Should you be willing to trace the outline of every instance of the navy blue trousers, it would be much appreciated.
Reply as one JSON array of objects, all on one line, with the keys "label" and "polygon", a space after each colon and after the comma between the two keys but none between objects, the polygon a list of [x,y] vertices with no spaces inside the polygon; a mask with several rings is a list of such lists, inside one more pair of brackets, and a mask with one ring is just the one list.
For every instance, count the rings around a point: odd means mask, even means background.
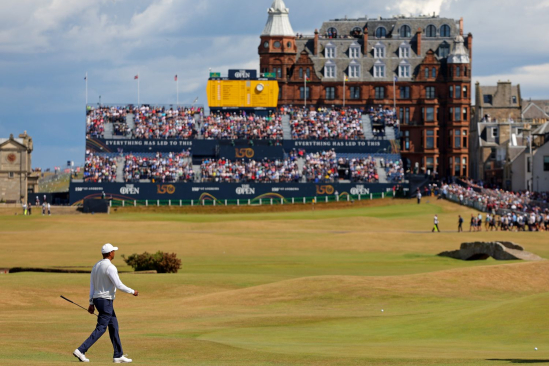
[{"label": "navy blue trousers", "polygon": [[119,336],[119,326],[113,306],[113,301],[104,299],[94,299],[93,302],[99,314],[96,328],[90,336],[78,349],[81,353],[85,354],[108,329],[110,338],[114,349],[114,358],[119,358],[123,356],[123,352],[121,342]]}]

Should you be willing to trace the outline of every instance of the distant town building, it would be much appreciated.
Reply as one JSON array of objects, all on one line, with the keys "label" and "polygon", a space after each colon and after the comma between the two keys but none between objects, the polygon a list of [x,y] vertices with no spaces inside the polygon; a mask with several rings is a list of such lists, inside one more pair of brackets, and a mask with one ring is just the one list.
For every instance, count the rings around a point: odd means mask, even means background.
[{"label": "distant town building", "polygon": [[9,138],[0,138],[0,202],[7,203],[18,203],[27,202],[28,198],[28,193],[34,193],[37,187],[39,176],[32,174],[31,161],[33,146],[32,138],[25,133],[19,135],[19,138],[14,138],[12,134]]},{"label": "distant town building", "polygon": [[275,0],[268,11],[269,17],[261,36],[259,51],[261,73],[275,73],[280,84],[279,105],[307,106],[327,105],[364,107],[369,106],[395,108],[400,121],[402,137],[401,153],[409,169],[436,172],[441,176],[469,176],[469,130],[471,115],[471,68],[473,36],[463,34],[463,21],[435,16],[377,18],[337,19],[324,22],[320,28],[310,35],[295,34],[289,20],[289,11],[282,0]]}]

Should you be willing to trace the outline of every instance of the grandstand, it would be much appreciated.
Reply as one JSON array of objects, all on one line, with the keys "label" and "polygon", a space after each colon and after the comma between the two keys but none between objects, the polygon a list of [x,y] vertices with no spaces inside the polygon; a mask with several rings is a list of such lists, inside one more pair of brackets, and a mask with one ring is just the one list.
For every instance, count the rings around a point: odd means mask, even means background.
[{"label": "grandstand", "polygon": [[301,197],[314,197],[338,194],[349,195],[392,192],[395,186],[407,190],[404,167],[399,152],[399,127],[392,110],[380,107],[344,108],[317,106],[306,109],[301,107],[212,109],[207,116],[202,106],[124,105],[87,106],[86,121],[86,160],[83,179],[71,181],[71,202],[75,204],[87,198],[96,198],[104,194],[116,200],[212,200],[241,198],[251,200],[261,197],[287,199]]}]

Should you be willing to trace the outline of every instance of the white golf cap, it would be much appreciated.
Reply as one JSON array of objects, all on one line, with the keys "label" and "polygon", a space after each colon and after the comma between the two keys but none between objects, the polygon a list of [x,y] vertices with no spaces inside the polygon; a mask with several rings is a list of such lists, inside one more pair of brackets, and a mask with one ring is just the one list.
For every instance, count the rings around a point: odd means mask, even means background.
[{"label": "white golf cap", "polygon": [[117,251],[119,249],[118,247],[114,247],[112,244],[108,243],[109,244],[105,244],[102,248],[102,254],[107,254],[113,251]]}]

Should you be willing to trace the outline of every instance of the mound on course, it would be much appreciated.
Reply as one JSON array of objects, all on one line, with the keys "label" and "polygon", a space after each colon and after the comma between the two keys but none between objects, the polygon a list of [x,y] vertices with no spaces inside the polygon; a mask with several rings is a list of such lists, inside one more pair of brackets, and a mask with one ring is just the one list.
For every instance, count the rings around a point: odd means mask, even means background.
[{"label": "mound on course", "polygon": [[[184,268],[176,275],[147,275],[121,274],[122,281],[141,292],[138,298],[118,294],[116,304],[124,350],[137,364],[156,365],[496,365],[549,362],[549,331],[546,318],[549,301],[549,262],[460,261],[435,256],[440,252],[458,247],[464,241],[510,240],[545,258],[549,258],[547,233],[457,233],[457,216],[469,217],[473,210],[440,201],[418,205],[413,202],[385,200],[385,204],[339,210],[243,214],[118,213],[108,216],[0,216],[0,268],[35,267],[90,269],[100,257],[100,247],[108,241],[121,248],[115,262],[120,271],[130,271],[119,255],[161,250],[178,253]],[[89,274],[18,273],[0,276],[0,365],[64,365],[75,360],[70,353],[92,332],[96,318],[58,298],[61,294],[85,305],[88,297]],[[94,364],[112,364],[112,348],[106,335],[86,354]],[[430,233],[434,214],[439,214],[441,233]]]}]

